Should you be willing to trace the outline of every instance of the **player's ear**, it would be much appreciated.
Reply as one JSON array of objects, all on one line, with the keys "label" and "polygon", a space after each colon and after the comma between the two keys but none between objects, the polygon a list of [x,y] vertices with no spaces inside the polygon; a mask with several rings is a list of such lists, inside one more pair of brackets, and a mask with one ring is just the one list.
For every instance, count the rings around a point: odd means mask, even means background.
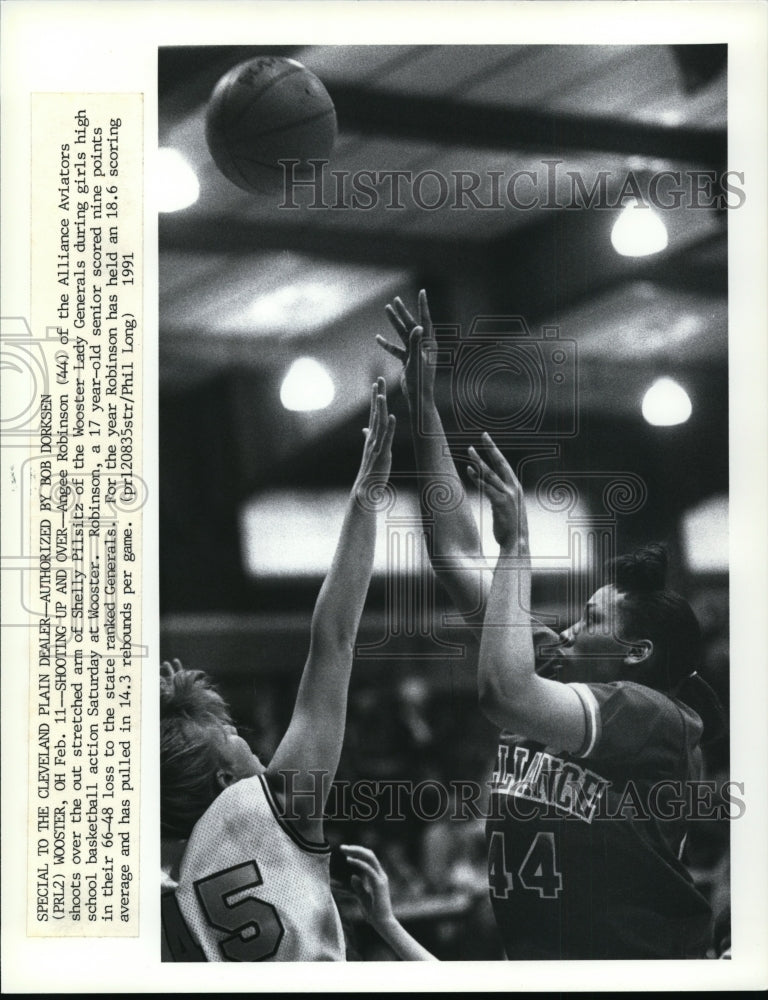
[{"label": "player's ear", "polygon": [[216,779],[217,783],[222,790],[228,787],[237,780],[232,772],[223,768],[219,768],[216,773]]},{"label": "player's ear", "polygon": [[625,665],[636,666],[650,659],[653,653],[654,648],[652,640],[640,640],[632,643],[628,654],[624,659]]}]

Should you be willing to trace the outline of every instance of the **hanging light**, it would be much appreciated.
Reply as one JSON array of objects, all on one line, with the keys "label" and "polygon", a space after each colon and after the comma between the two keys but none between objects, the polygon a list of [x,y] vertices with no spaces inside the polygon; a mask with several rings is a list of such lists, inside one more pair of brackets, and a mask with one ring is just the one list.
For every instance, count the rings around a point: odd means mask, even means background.
[{"label": "hanging light", "polygon": [[155,175],[157,206],[159,212],[173,212],[186,208],[198,200],[200,188],[198,179],[194,171],[182,154],[174,148],[164,147],[157,150],[156,171]]},{"label": "hanging light", "polygon": [[324,409],[334,400],[335,390],[332,378],[325,367],[313,358],[303,357],[294,361],[284,378],[280,391],[281,404],[288,410],[304,412]]},{"label": "hanging light", "polygon": [[685,390],[678,382],[668,377],[661,377],[654,382],[646,392],[642,402],[642,415],[648,423],[657,426],[671,426],[687,422],[692,412],[692,406],[690,398]]},{"label": "hanging light", "polygon": [[660,216],[646,204],[635,200],[622,210],[612,228],[611,241],[614,248],[619,255],[639,257],[657,253],[665,249],[668,244],[668,236],[666,227]]}]

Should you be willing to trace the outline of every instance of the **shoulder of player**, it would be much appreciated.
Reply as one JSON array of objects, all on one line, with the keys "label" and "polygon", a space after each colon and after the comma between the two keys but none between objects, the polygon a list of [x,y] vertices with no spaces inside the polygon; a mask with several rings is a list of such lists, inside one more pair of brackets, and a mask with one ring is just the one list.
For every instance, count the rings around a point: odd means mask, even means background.
[{"label": "shoulder of player", "polygon": [[297,846],[303,851],[314,854],[326,854],[330,852],[330,846],[323,836],[322,822],[321,818],[304,821],[300,818],[289,813],[280,780],[268,771],[259,776],[265,800],[275,821]]},{"label": "shoulder of player", "polygon": [[702,723],[697,713],[686,704],[677,699],[650,687],[630,681],[617,681],[605,683],[590,683],[575,685],[588,713],[591,705],[597,724],[595,746],[607,731],[617,732],[627,725],[638,733],[645,733],[645,744],[660,740],[671,747],[676,746],[682,751],[699,743],[702,730]]},{"label": "shoulder of player", "polygon": [[622,680],[602,683],[576,683],[569,685],[577,691],[582,697],[591,695],[601,707],[606,704],[610,703],[617,706],[630,705],[640,708],[647,706],[649,710],[654,710],[662,713],[679,711],[681,704],[667,694],[645,685],[630,681]]},{"label": "shoulder of player", "polygon": [[265,773],[239,780],[222,791],[195,827],[191,838],[209,837],[215,829],[217,835],[238,838],[252,835],[254,821],[274,823],[304,852],[323,854],[330,852],[330,844],[316,837],[317,825],[305,825],[293,820],[287,813],[283,797]]},{"label": "shoulder of player", "polygon": [[650,687],[630,681],[616,681],[603,684],[584,684],[580,687],[588,690],[595,698],[600,705],[612,700],[618,705],[631,705],[640,709],[646,706],[649,711],[658,713],[662,717],[681,717],[685,724],[695,729],[701,726],[701,719],[694,709],[679,699]]}]

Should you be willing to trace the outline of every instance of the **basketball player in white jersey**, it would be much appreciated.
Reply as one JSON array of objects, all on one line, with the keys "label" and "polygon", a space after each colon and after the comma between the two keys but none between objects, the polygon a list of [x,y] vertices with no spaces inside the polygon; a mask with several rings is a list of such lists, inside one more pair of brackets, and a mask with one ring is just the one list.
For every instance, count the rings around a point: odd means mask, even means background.
[{"label": "basketball player in white jersey", "polygon": [[[338,764],[344,735],[347,695],[355,640],[372,571],[376,530],[376,495],[388,479],[395,418],[387,413],[384,379],[379,379],[372,389],[371,410],[360,469],[351,492],[335,556],[316,603],[312,619],[309,652],[289,727],[269,764],[264,766],[231,724],[228,708],[203,672],[185,670],[178,661],[161,667],[161,818],[163,830],[163,959],[179,961],[295,961],[344,960],[345,950],[340,918],[331,894],[329,872],[330,848],[324,837],[322,813]],[[366,874],[358,861],[358,875]]]}]

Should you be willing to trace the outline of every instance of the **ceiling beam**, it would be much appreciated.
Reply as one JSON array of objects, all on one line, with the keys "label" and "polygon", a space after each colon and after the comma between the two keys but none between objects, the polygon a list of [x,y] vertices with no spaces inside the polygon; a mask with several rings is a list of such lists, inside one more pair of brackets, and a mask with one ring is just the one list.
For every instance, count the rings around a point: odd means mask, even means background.
[{"label": "ceiling beam", "polygon": [[[437,270],[462,288],[469,274],[482,274],[489,283],[486,299],[535,319],[550,316],[629,279],[644,279],[683,289],[727,293],[727,236],[724,230],[654,258],[619,257],[601,237],[602,218],[595,212],[549,213],[546,219],[532,215],[524,237],[518,231],[491,242],[463,241],[421,234],[416,230],[392,238],[340,222],[331,223],[315,218],[311,227],[260,219],[210,217],[206,222],[183,213],[160,215],[159,232],[161,250],[205,252],[215,247],[217,253],[248,253],[256,246],[261,250],[290,250],[344,263],[404,267],[426,281]],[[557,258],[559,247],[590,245],[590,253]]]},{"label": "ceiling beam", "polygon": [[684,125],[666,126],[661,124],[586,114],[569,114],[528,107],[496,106],[449,97],[412,94],[400,95],[363,84],[334,84],[327,87],[335,105],[341,129],[362,133],[414,139],[454,146],[458,144],[483,148],[548,151],[556,155],[575,150],[647,156],[701,164],[725,170],[727,156],[726,128],[702,128]]},{"label": "ceiling beam", "polygon": [[313,217],[312,225],[288,223],[261,218],[252,220],[230,216],[193,217],[179,214],[162,214],[159,219],[159,243],[162,250],[173,250],[205,252],[215,248],[216,253],[252,252],[256,247],[260,250],[291,250],[345,263],[416,267],[433,266],[437,258],[442,268],[453,271],[477,262],[487,250],[487,245],[474,241],[460,241],[438,236],[399,231],[395,234],[382,234],[360,226],[336,222],[328,223]]}]

